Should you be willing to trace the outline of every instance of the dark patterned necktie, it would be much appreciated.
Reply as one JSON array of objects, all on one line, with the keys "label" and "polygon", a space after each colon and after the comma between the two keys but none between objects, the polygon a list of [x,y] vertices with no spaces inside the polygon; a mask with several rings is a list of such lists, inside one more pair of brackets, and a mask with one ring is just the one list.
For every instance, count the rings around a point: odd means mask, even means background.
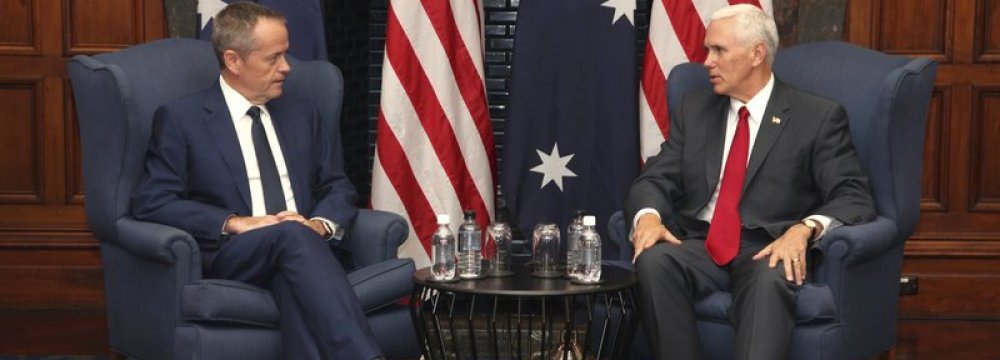
[{"label": "dark patterned necktie", "polygon": [[256,154],[257,162],[264,199],[266,213],[272,215],[277,213],[286,209],[286,204],[280,177],[260,116],[261,109],[256,106],[252,106],[247,112],[253,119],[251,131],[255,154]]}]

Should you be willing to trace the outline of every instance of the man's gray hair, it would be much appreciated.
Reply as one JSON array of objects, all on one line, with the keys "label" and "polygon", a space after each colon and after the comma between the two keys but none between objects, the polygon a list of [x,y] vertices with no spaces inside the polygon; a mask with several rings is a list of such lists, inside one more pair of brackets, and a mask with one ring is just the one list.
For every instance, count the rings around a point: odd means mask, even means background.
[{"label": "man's gray hair", "polygon": [[255,39],[253,35],[256,24],[261,17],[285,22],[285,18],[281,13],[259,4],[247,2],[239,2],[227,6],[214,17],[213,24],[212,44],[221,69],[225,67],[224,54],[226,50],[233,50],[245,59],[256,46]]},{"label": "man's gray hair", "polygon": [[776,25],[772,17],[766,14],[762,9],[750,4],[737,4],[720,9],[712,14],[711,20],[715,21],[730,18],[734,18],[735,22],[734,27],[735,31],[741,43],[746,46],[753,46],[758,42],[763,43],[767,50],[767,58],[768,64],[773,64],[779,41],[777,29]]}]

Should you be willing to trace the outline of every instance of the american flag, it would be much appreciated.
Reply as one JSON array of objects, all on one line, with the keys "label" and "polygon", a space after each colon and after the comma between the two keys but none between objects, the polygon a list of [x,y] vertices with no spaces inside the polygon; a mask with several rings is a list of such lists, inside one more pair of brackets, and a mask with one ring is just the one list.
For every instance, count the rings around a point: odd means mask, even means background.
[{"label": "american flag", "polygon": [[646,44],[643,71],[640,82],[639,111],[641,156],[643,160],[659,152],[660,145],[667,137],[669,126],[668,110],[666,99],[666,77],[675,65],[688,62],[703,62],[707,55],[703,45],[707,24],[715,11],[731,4],[748,3],[760,7],[768,14],[773,16],[773,5],[771,0],[653,0],[650,17],[649,36]]},{"label": "american flag", "polygon": [[394,212],[408,218],[411,228],[409,237],[400,249],[400,256],[413,258],[418,268],[429,265],[430,238],[436,228],[435,214],[450,214],[453,232],[461,222],[463,209],[475,210],[480,227],[485,229],[493,215],[495,160],[494,141],[485,92],[483,64],[483,15],[479,0],[390,0],[387,13],[385,54],[383,63],[380,108],[378,117],[371,203],[372,208]]}]

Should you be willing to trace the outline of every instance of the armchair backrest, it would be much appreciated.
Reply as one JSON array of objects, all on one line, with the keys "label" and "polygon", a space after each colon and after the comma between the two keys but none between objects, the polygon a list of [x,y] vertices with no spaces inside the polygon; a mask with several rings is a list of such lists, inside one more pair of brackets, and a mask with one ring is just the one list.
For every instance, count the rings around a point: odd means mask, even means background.
[{"label": "armchair backrest", "polygon": [[[77,55],[69,62],[69,73],[74,92],[83,151],[83,167],[86,197],[85,208],[91,229],[100,241],[117,243],[116,221],[129,216],[131,193],[142,171],[145,153],[151,135],[152,117],[157,108],[170,100],[205,89],[218,79],[220,69],[210,43],[205,41],[190,39],[166,39],[138,45],[116,52],[91,56]],[[343,90],[343,82],[339,69],[326,62],[300,62],[290,58],[292,70],[284,86],[284,94],[304,98],[316,104],[332,136],[339,136],[339,124]]]},{"label": "armchair backrest", "polygon": [[[914,231],[919,215],[919,206],[925,126],[930,96],[938,64],[930,60],[892,56],[839,41],[828,41],[800,45],[779,51],[774,66],[775,77],[798,88],[836,101],[843,105],[848,113],[852,138],[869,181],[878,214],[895,222],[898,229],[896,243],[904,241]],[[667,83],[669,108],[676,109],[683,95],[692,90],[709,87],[707,72],[701,64],[688,63],[675,67],[671,72]]]}]

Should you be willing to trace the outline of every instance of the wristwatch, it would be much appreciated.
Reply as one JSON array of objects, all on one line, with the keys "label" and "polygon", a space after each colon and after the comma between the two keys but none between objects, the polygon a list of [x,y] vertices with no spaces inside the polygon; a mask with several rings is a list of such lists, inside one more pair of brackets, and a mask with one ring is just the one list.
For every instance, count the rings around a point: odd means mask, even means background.
[{"label": "wristwatch", "polygon": [[809,242],[812,242],[817,237],[818,225],[816,221],[812,219],[803,219],[799,223],[807,227],[810,231]]}]

